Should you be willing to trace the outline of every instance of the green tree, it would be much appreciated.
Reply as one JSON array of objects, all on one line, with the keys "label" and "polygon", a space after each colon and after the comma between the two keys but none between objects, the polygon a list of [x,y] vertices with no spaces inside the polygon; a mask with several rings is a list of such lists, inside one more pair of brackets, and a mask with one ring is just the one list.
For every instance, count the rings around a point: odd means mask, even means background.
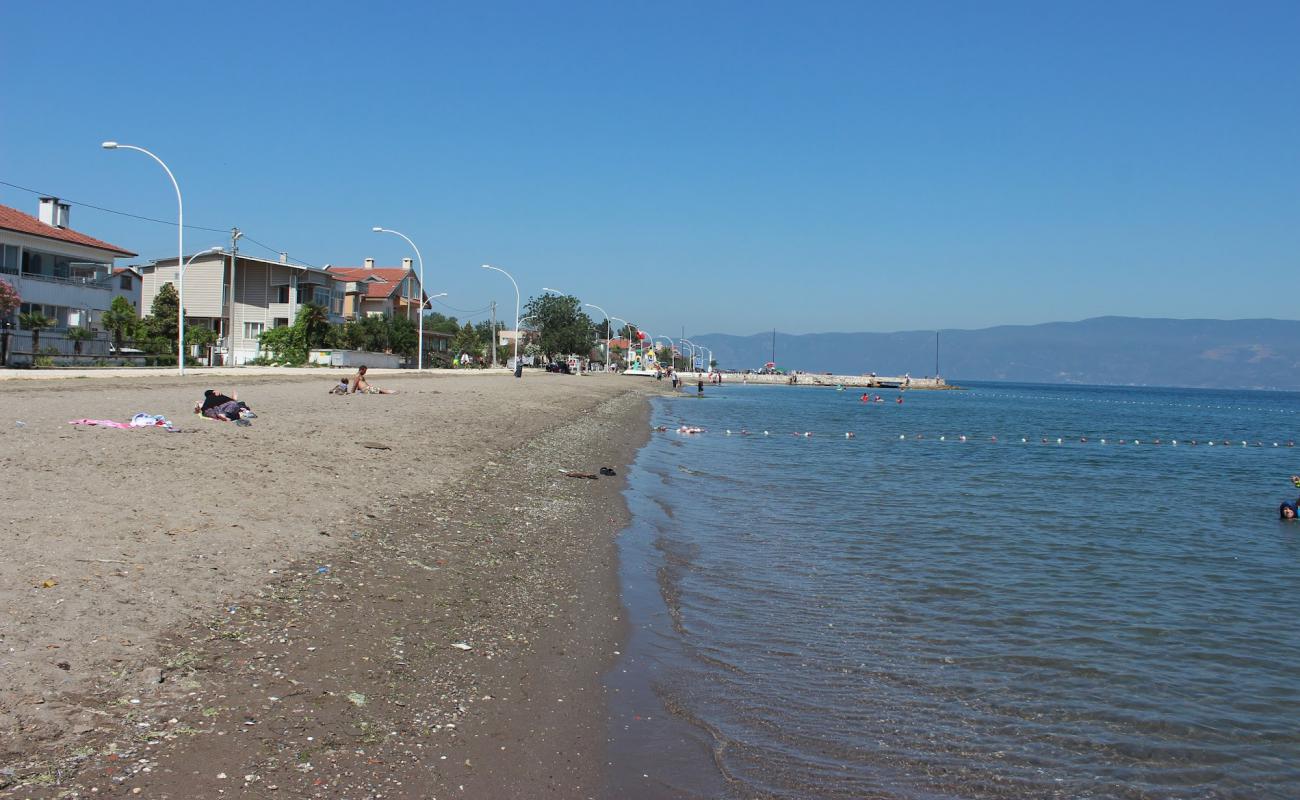
[{"label": "green tree", "polygon": [[39,340],[41,330],[55,325],[55,320],[44,316],[41,312],[32,311],[19,315],[19,323],[22,328],[32,331],[32,354],[39,353]]},{"label": "green tree", "polygon": [[432,331],[454,335],[459,332],[460,326],[455,316],[450,317],[438,312],[431,312],[425,315],[425,328]]},{"label": "green tree", "polygon": [[160,287],[151,304],[150,313],[142,320],[141,328],[146,338],[146,349],[153,353],[176,353],[178,330],[179,298],[173,284],[169,282]]},{"label": "green tree", "polygon": [[451,345],[452,351],[458,356],[463,353],[472,356],[481,355],[481,344],[475,327],[468,320],[457,333]]},{"label": "green tree", "polygon": [[265,331],[258,336],[259,348],[267,359],[278,363],[301,364],[307,360],[307,350],[303,336],[303,330],[299,325],[280,327]]},{"label": "green tree", "polygon": [[101,321],[105,328],[113,334],[115,351],[120,352],[123,348],[125,338],[133,338],[141,324],[135,310],[127,299],[121,296],[115,296],[108,310],[102,315]]},{"label": "green tree", "polygon": [[329,321],[329,313],[326,307],[312,303],[304,303],[299,307],[294,326],[300,328],[302,332],[302,337],[307,349],[315,349],[325,346],[332,327]]},{"label": "green tree", "polygon": [[73,326],[68,329],[66,334],[67,338],[73,341],[74,354],[78,356],[82,354],[83,342],[94,338],[94,332],[87,328],[78,326]]},{"label": "green tree", "polygon": [[201,351],[205,350],[215,344],[218,338],[215,330],[208,326],[202,325],[188,325],[186,329],[185,341],[187,349],[192,346],[198,347]]},{"label": "green tree", "polygon": [[405,317],[390,317],[385,320],[387,324],[387,334],[390,350],[394,353],[407,357],[415,357],[418,351],[419,336],[416,322]]},{"label": "green tree", "polygon": [[[575,296],[546,295],[530,298],[525,308],[525,313],[537,328],[540,334],[538,344],[549,360],[558,355],[589,353],[597,340],[597,327],[586,313],[582,311],[580,301]],[[600,339],[604,338],[602,324]]]},{"label": "green tree", "polygon": [[656,354],[659,364],[664,367],[671,366],[676,367],[673,357],[673,349],[669,347],[660,347]]}]

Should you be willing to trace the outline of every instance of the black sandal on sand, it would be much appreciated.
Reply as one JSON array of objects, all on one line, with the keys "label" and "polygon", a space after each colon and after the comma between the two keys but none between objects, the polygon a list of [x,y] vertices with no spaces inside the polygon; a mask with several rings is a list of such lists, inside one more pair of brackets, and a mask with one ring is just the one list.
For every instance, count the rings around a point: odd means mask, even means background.
[{"label": "black sandal on sand", "polygon": [[601,475],[610,476],[615,476],[616,472],[612,468],[606,467],[602,467],[599,471]]}]

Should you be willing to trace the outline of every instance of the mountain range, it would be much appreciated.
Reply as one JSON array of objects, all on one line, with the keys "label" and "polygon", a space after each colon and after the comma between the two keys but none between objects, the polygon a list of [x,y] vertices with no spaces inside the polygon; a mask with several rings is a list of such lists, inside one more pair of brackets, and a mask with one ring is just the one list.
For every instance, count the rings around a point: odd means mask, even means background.
[{"label": "mountain range", "polygon": [[[978,380],[1080,384],[1300,390],[1300,321],[1271,319],[1216,320],[1142,318],[1107,316],[1072,322],[1000,326],[983,329],[870,333],[775,334],[775,361],[780,369],[843,374],[934,375],[937,337],[939,373],[953,381]],[[705,334],[692,337],[692,342],[712,349],[714,358],[722,369],[758,369],[772,358],[774,334],[770,331],[747,336]]]}]

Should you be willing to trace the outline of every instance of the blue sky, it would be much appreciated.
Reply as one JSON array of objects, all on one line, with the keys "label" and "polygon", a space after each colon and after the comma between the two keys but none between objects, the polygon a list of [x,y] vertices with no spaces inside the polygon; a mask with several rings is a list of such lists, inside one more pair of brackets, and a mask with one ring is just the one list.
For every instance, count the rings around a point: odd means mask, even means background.
[{"label": "blue sky", "polygon": [[[402,230],[421,246],[429,289],[460,310],[514,306],[510,282],[477,266],[495,263],[514,273],[525,296],[556,286],[660,334],[907,330],[1071,320],[1100,315],[1300,319],[1300,3],[739,2],[150,4],[69,2],[52,14],[47,4],[5,4],[1,62],[0,181],[146,216],[175,219],[175,196],[160,169],[141,154],[99,149],[106,138],[148,147],[168,162],[182,184],[188,223],[222,229],[238,224],[252,238],[312,264],[359,265],[367,255],[391,265],[409,254],[402,240],[369,232],[374,224]],[[172,229],[75,205],[72,226],[153,258],[175,254]],[[36,196],[0,184],[0,202],[34,213]],[[224,242],[221,234],[187,231],[188,252]]]}]

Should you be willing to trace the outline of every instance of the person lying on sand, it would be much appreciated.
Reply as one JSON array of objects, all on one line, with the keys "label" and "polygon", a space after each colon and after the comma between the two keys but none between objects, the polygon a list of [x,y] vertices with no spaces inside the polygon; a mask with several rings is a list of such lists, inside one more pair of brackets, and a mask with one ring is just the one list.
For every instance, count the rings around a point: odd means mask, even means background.
[{"label": "person lying on sand", "polygon": [[213,389],[209,389],[204,392],[204,399],[200,403],[196,403],[195,412],[212,419],[227,421],[231,421],[248,425],[247,420],[257,416],[246,403],[237,399],[237,393],[232,392],[231,396],[219,393]]},{"label": "person lying on sand", "polygon": [[383,389],[373,386],[366,380],[367,367],[363,365],[358,368],[358,372],[353,377],[351,381],[351,391],[355,393],[378,394],[395,394],[396,390]]}]

